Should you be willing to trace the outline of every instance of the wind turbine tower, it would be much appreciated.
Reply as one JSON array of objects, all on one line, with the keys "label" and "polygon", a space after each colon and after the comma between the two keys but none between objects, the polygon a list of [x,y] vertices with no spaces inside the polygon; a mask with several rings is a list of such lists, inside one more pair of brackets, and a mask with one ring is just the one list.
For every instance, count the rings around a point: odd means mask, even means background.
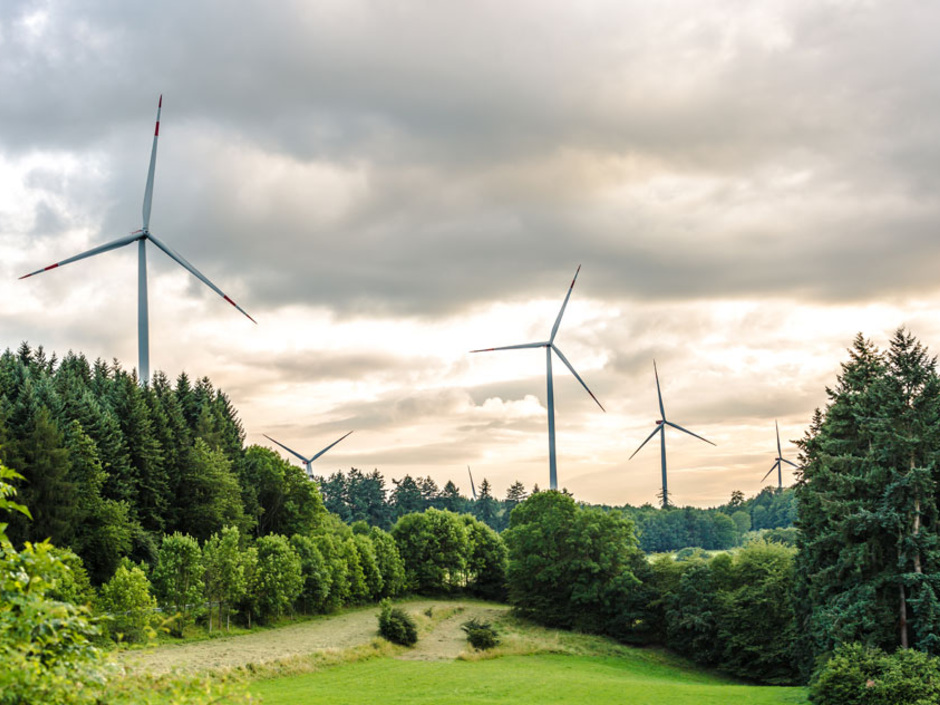
[{"label": "wind turbine tower", "polygon": [[775,462],[770,469],[761,480],[762,483],[775,469],[778,473],[778,489],[783,490],[782,479],[782,463],[786,463],[790,465],[794,468],[799,469],[798,465],[782,457],[781,440],[780,442],[779,425],[775,419],[776,434],[778,453]]},{"label": "wind turbine tower", "polygon": [[312,469],[312,463],[349,435],[354,431],[350,431],[308,459],[302,455],[263,433],[262,435],[266,438],[301,460],[305,466],[308,479],[312,481],[314,480]]},{"label": "wind turbine tower", "polygon": [[138,341],[139,361],[138,372],[141,385],[147,385],[150,375],[149,352],[149,325],[147,279],[146,241],[150,242],[255,323],[254,319],[184,258],[153,235],[149,229],[155,169],[162,103],[162,94],[159,99],[155,130],[142,210],[142,228],[125,237],[115,240],[20,277],[24,279],[62,266],[137,242],[138,246]]},{"label": "wind turbine tower", "polygon": [[554,399],[552,366],[552,353],[554,352],[594,400],[602,411],[606,411],[560,350],[554,343],[564,312],[580,270],[579,264],[570,286],[547,341],[529,343],[485,349],[472,350],[473,353],[517,349],[534,348],[545,348],[546,352],[547,408],[548,418],[549,454],[550,478],[550,489],[557,490],[557,466],[556,461],[555,438]]},{"label": "wind turbine tower", "polygon": [[669,506],[669,499],[667,481],[667,469],[665,435],[665,427],[669,426],[701,440],[714,446],[714,443],[666,419],[656,364],[654,359],[654,371],[661,419],[656,421],[656,427],[631,456],[628,460],[633,458],[643,446],[657,434],[660,434],[661,446],[662,503],[663,510]]}]

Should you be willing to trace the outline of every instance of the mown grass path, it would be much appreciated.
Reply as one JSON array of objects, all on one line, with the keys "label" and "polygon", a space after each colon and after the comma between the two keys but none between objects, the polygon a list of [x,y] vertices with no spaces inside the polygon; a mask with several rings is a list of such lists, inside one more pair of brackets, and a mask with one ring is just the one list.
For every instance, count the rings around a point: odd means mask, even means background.
[{"label": "mown grass path", "polygon": [[[122,657],[130,671],[160,674],[175,670],[194,672],[225,670],[252,665],[264,664],[326,651],[340,651],[367,644],[377,637],[377,605],[369,607],[316,618],[283,627],[234,636],[209,639],[177,645],[165,644],[143,650],[125,652]],[[458,642],[461,647],[466,643],[457,636],[461,622],[480,611],[508,609],[474,602],[454,602],[435,600],[413,600],[401,604],[409,612],[419,614],[430,608],[435,610],[452,609],[459,606],[464,607],[462,620],[458,614],[446,620],[428,635],[422,635],[423,658],[454,658],[460,651],[453,648]]]}]

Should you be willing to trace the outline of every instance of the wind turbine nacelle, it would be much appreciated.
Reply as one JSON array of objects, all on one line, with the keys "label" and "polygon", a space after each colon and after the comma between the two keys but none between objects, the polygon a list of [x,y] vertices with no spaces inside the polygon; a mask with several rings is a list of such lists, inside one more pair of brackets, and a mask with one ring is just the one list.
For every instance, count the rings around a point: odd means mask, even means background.
[{"label": "wind turbine nacelle", "polygon": [[658,420],[654,423],[657,425],[660,425],[664,423],[664,421],[662,420]]}]

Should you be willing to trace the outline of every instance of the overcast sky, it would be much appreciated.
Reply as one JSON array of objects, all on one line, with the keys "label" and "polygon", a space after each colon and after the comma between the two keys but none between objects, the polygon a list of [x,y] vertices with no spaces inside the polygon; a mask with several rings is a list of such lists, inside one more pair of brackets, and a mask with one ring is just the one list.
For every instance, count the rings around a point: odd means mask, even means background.
[{"label": "overcast sky", "polygon": [[875,1],[466,2],[248,1],[84,2],[3,0],[0,14],[0,348],[29,344],[137,365],[136,248],[129,247],[20,282],[21,275],[138,229],[158,95],[164,95],[151,231],[182,254],[259,322],[256,327],[152,246],[149,251],[151,366],[170,375],[208,376],[232,397],[251,443],[267,444],[262,432],[310,455],[353,428],[356,432],[318,461],[314,472],[378,468],[389,480],[410,473],[468,488],[466,465],[501,497],[513,480],[548,487],[545,364],[541,349],[469,355],[471,349],[547,339],[576,268],[582,266],[556,342],[608,411],[603,414],[561,363],[554,365],[559,483],[587,502],[655,503],[660,481],[658,439],[627,461],[659,419],[652,365],[657,359],[668,418],[717,443],[716,448],[677,433],[667,437],[672,500],[702,507],[724,502],[735,488],[754,495],[775,458],[774,420],[779,420],[786,458],[797,459],[789,440],[800,438],[859,330],[882,346],[902,324],[935,351],[940,345],[940,41],[940,5],[909,0]]}]

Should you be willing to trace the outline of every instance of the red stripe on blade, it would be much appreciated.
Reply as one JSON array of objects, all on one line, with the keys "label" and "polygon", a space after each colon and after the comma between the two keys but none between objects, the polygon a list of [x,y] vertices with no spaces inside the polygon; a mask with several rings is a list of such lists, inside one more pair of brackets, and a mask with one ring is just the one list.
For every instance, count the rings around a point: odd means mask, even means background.
[{"label": "red stripe on blade", "polygon": [[60,265],[57,263],[46,267],[43,271],[48,271],[56,268]]}]

